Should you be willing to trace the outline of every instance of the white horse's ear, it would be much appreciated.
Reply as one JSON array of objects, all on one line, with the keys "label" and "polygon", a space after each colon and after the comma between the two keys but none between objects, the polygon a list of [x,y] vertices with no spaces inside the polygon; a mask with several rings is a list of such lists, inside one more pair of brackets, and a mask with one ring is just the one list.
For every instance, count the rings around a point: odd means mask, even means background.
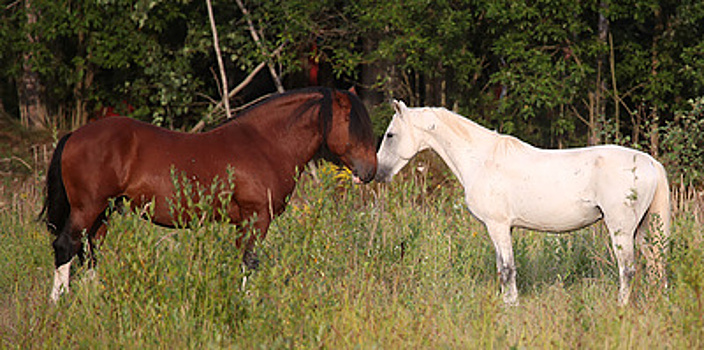
[{"label": "white horse's ear", "polygon": [[400,100],[393,100],[392,104],[395,111],[398,116],[399,114],[399,117],[402,117],[403,113],[404,110],[407,109],[407,108],[404,102]]}]

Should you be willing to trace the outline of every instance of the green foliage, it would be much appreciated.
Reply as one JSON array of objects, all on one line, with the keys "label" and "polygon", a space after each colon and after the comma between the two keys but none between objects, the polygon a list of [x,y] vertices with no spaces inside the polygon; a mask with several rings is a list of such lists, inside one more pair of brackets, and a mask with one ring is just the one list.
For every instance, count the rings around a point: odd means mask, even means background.
[{"label": "green foliage", "polygon": [[662,132],[663,138],[662,142],[666,152],[663,156],[665,160],[671,179],[676,183],[690,184],[700,187],[704,182],[704,96],[690,101],[691,109],[678,112],[674,121],[667,124]]},{"label": "green foliage", "polygon": [[[155,230],[152,224],[133,216],[115,216],[109,230],[116,233],[106,240],[99,256],[99,281],[87,281],[80,285],[75,295],[84,295],[93,305],[98,317],[108,321],[103,324],[107,332],[116,334],[114,344],[121,344],[126,347],[145,346],[152,347],[162,343],[158,338],[152,338],[148,334],[160,334],[175,341],[172,346],[205,347],[220,343],[237,328],[239,321],[245,316],[244,291],[239,288],[239,283],[245,275],[240,267],[242,255],[236,246],[239,231],[233,226],[216,224],[211,221],[200,222],[194,220],[190,229],[169,230]],[[104,340],[97,338],[96,347]],[[96,325],[85,325],[91,329]],[[143,333],[145,328],[152,331]]]},{"label": "green foliage", "polygon": [[[15,30],[0,31],[0,37],[6,56],[0,56],[0,61],[6,69],[1,73],[7,78],[18,79],[23,62],[20,58],[25,51],[31,53],[31,66],[40,73],[44,84],[51,87],[47,92],[49,107],[54,111],[68,111],[88,103],[87,113],[91,113],[103,106],[117,106],[124,102],[137,107],[137,116],[150,121],[162,121],[166,119],[171,123],[177,118],[188,115],[195,101],[195,94],[204,84],[195,69],[199,68],[195,63],[210,46],[203,48],[193,47],[190,40],[198,35],[188,31],[204,28],[199,21],[199,9],[189,1],[177,2],[144,2],[136,4],[129,1],[58,1],[32,0],[31,5],[39,15],[36,24],[27,24],[24,6],[14,6],[7,17],[2,17],[2,28],[15,28]],[[27,42],[28,33],[37,39],[29,46]]]},{"label": "green foliage", "polygon": [[383,136],[390,123],[395,112],[390,104],[384,104],[373,107],[369,112],[372,123],[373,131],[375,136],[379,137]]},{"label": "green foliage", "polygon": [[[289,89],[307,84],[296,80],[311,59],[320,63],[328,78],[322,84],[357,85],[383,92],[385,98],[401,98],[411,105],[445,105],[490,127],[517,136],[539,146],[555,148],[586,145],[589,135],[599,136],[598,142],[612,142],[643,149],[660,146],[650,134],[662,126],[682,124],[676,112],[688,108],[687,101],[704,95],[704,6],[700,1],[643,0],[588,2],[572,0],[508,1],[426,1],[382,2],[366,0],[352,2],[328,1],[279,0],[275,1],[244,1],[247,17],[235,2],[214,1],[215,19],[230,84],[235,87],[259,63],[268,61]],[[16,92],[25,53],[30,53],[32,66],[42,75],[51,112],[57,119],[68,120],[82,108],[89,114],[105,106],[132,105],[134,117],[174,128],[186,128],[202,118],[221,97],[211,31],[204,2],[194,1],[59,0],[28,0],[39,15],[37,23],[28,24],[26,6],[12,2],[0,17],[0,96],[6,109],[15,109]],[[274,90],[264,71],[250,89],[236,98],[237,105]],[[249,19],[260,41],[254,42]],[[376,126],[386,120],[380,113]],[[609,26],[601,34],[600,23]]]},{"label": "green foliage", "polygon": [[[675,288],[673,288],[673,294],[676,298],[676,303],[683,319],[675,324],[679,328],[697,335],[701,339],[704,335],[704,243],[701,235],[683,235],[674,240],[671,249],[670,265],[673,271]],[[680,222],[681,231],[697,229],[696,221],[689,215],[688,220]]]},{"label": "green foliage", "polygon": [[[431,79],[453,74],[460,89],[475,89],[476,80],[475,76],[481,73],[491,38],[487,36],[483,14],[485,3],[473,1],[445,2],[412,1],[403,3],[362,1],[357,3],[358,21],[362,38],[378,38],[378,42],[373,42],[374,50],[368,53],[367,61],[390,61],[402,72],[391,78],[401,80],[410,79],[406,76],[417,72]],[[394,92],[406,99],[411,98],[407,88],[397,88]],[[467,99],[459,91],[451,94],[453,99]],[[398,86],[400,82],[391,81]]]}]

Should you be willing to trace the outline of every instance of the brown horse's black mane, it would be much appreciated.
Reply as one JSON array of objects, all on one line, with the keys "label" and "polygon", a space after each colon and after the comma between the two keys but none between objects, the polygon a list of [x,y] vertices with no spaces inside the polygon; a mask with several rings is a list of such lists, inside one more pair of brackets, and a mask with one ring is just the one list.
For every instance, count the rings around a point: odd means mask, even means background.
[{"label": "brown horse's black mane", "polygon": [[354,94],[345,90],[335,90],[331,88],[323,87],[311,87],[293,90],[282,93],[270,95],[260,100],[253,103],[242,110],[234,117],[219,124],[218,127],[229,123],[247,115],[252,110],[286,97],[293,95],[319,93],[323,96],[319,99],[311,99],[297,108],[295,112],[291,115],[291,119],[295,120],[301,116],[309,109],[316,106],[320,106],[320,116],[321,128],[324,138],[327,138],[327,134],[330,130],[332,121],[332,104],[333,92],[337,91],[346,95],[351,103],[349,130],[351,136],[366,144],[373,144],[375,141],[373,135],[371,122],[366,109],[360,99]]}]

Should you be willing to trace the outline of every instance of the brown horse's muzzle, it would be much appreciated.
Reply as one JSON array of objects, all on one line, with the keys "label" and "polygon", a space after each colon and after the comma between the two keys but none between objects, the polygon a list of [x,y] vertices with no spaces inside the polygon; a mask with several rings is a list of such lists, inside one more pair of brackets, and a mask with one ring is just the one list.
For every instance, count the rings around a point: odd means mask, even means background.
[{"label": "brown horse's muzzle", "polygon": [[376,174],[376,162],[370,163],[357,161],[354,166],[352,170],[353,175],[353,179],[355,183],[367,183],[371,182],[374,178]]}]

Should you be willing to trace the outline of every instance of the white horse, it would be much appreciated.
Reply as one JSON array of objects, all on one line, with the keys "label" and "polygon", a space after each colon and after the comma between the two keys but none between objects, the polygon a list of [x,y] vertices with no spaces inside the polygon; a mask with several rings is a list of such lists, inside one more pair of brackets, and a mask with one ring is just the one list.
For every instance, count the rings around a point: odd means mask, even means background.
[{"label": "white horse", "polygon": [[[543,231],[560,232],[578,229],[603,219],[609,231],[620,274],[619,304],[628,304],[630,292],[630,283],[635,273],[634,256],[634,240],[636,236],[643,248],[642,240],[650,224],[659,224],[658,237],[662,251],[670,230],[670,201],[669,188],[664,167],[648,154],[624,147],[609,145],[563,150],[548,150],[536,148],[516,138],[491,131],[459,115],[442,108],[408,108],[403,102],[393,101],[395,114],[387,130],[378,153],[377,181],[388,181],[420,151],[430,148],[442,158],[464,187],[466,204],[470,212],[485,225],[495,247],[498,271],[505,302],[512,305],[517,304],[516,271],[511,240],[511,227],[520,227]],[[659,221],[649,220],[647,214],[659,215]],[[665,280],[662,268],[660,277]]]}]

